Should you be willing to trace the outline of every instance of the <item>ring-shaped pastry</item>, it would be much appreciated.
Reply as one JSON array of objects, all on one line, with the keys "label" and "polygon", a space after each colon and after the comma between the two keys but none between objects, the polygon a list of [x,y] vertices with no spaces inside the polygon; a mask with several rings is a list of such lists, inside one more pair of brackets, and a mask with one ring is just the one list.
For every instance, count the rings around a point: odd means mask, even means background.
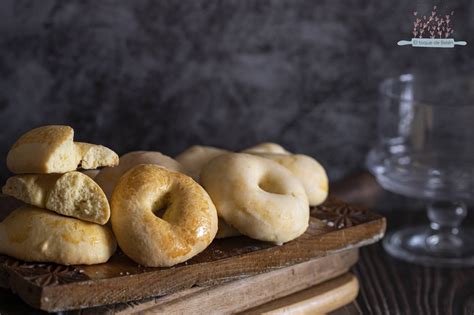
[{"label": "ring-shaped pastry", "polygon": [[310,206],[316,206],[324,202],[328,195],[329,187],[328,178],[325,170],[320,163],[310,156],[299,154],[288,154],[266,153],[255,153],[251,152],[255,155],[273,160],[287,169],[297,178],[301,181],[306,192]]},{"label": "ring-shaped pastry", "polygon": [[307,196],[301,182],[282,166],[271,160],[253,155],[241,153],[219,155],[203,167],[200,179],[203,186],[212,198],[220,217],[243,234],[255,239],[281,244],[289,241],[303,234],[308,226],[309,218],[309,208]]},{"label": "ring-shaped pastry", "polygon": [[150,267],[160,267],[171,266],[185,261],[204,250],[212,241],[216,235],[218,222],[216,209],[209,196],[204,189],[191,178],[183,174],[170,171],[157,165],[142,164],[132,168],[121,177],[114,190],[111,200],[111,217],[112,227],[118,243],[123,252],[132,259],[142,265]]}]

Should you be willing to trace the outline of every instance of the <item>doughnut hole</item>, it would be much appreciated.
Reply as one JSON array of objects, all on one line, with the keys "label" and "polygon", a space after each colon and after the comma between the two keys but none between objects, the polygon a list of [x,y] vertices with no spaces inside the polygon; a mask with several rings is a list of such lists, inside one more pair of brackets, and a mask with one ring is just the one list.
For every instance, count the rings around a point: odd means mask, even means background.
[{"label": "doughnut hole", "polygon": [[152,208],[152,213],[157,217],[166,221],[165,216],[166,218],[166,214],[171,208],[172,204],[170,192],[166,192],[163,196],[156,201]]},{"label": "doughnut hole", "polygon": [[282,184],[281,178],[274,177],[274,176],[267,175],[262,177],[258,184],[258,187],[264,191],[269,193],[281,195],[285,195],[287,192],[287,190],[283,182]]}]

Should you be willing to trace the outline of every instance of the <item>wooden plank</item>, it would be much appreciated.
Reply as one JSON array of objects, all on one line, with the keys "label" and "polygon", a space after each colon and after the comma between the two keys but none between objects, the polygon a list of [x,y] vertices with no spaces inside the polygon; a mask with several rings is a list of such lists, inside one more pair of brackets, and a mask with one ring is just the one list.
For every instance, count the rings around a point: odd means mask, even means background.
[{"label": "wooden plank", "polygon": [[[279,298],[284,299],[292,293],[306,297],[304,288],[312,288],[321,283],[325,284],[332,279],[346,273],[351,266],[358,260],[358,249],[353,249],[331,256],[327,256],[296,265],[273,271],[268,273],[226,283],[217,286],[201,287],[196,287],[158,298],[149,298],[145,300],[91,308],[78,311],[64,312],[64,314],[98,315],[103,314],[123,314],[162,313],[185,313],[233,313],[271,301]],[[0,291],[0,314],[37,313],[34,309],[30,308],[8,292]]]},{"label": "wooden plank", "polygon": [[111,310],[119,314],[146,314],[151,313],[170,314],[211,313],[228,314],[242,311],[294,293],[336,277],[347,272],[358,260],[358,249],[354,249],[332,256],[327,256],[267,273],[215,286],[194,288],[175,294],[152,300],[129,307],[116,306]]},{"label": "wooden plank", "polygon": [[357,278],[349,272],[338,277],[315,286],[265,304],[243,312],[242,314],[252,315],[259,314],[270,314],[274,315],[281,314],[326,314],[335,310],[353,301],[357,296],[359,288],[359,284]]},{"label": "wooden plank", "polygon": [[58,311],[140,300],[148,297],[166,295],[196,286],[216,284],[264,273],[319,258],[336,254],[348,249],[355,248],[375,242],[381,238],[385,230],[385,218],[335,200],[330,199],[324,205],[312,209],[310,225],[306,233],[297,239],[281,246],[277,246],[243,237],[238,237],[214,241],[204,252],[185,263],[169,268],[145,268],[138,265],[119,252],[112,257],[110,261],[105,264],[90,266],[63,266],[51,264],[38,264],[22,262],[5,256],[0,256],[0,286],[11,288],[15,292],[27,303],[34,307],[49,311]]}]

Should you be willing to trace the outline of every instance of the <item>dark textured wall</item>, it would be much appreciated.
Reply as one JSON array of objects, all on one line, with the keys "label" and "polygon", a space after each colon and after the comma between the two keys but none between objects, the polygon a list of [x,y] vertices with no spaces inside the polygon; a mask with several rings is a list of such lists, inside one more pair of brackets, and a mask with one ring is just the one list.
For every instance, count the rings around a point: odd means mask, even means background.
[{"label": "dark textured wall", "polygon": [[12,1],[0,1],[0,121],[2,128],[0,139],[0,169],[3,180],[7,175],[3,159],[14,139],[28,129],[45,124],[68,124],[75,127],[77,139],[106,145],[121,153],[137,149],[159,150],[172,156],[192,144],[203,144],[238,149],[263,141],[277,141],[292,150],[313,155],[327,167],[331,178],[335,179],[363,166],[364,157],[375,137],[377,86],[382,78],[408,71],[433,71],[444,67],[470,71],[474,70],[473,57],[474,7],[469,0],[437,3],[446,11],[455,10],[455,38],[470,41],[471,45],[454,49],[419,49],[395,46],[398,40],[410,38],[414,10],[428,12],[434,3],[427,1],[300,1],[296,0],[266,1],[227,0],[123,1]]}]

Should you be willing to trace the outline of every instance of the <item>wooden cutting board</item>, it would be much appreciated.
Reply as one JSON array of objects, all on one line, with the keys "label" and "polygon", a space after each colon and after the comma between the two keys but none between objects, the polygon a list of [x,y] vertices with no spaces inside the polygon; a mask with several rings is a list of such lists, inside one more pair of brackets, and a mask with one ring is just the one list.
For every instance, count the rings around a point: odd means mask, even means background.
[{"label": "wooden cutting board", "polygon": [[[26,263],[6,256],[0,256],[0,286],[11,289],[27,303],[33,307],[48,311],[60,311],[126,302],[147,298],[167,295],[197,286],[205,286],[221,284],[230,281],[260,274],[338,253],[372,243],[380,239],[385,231],[385,218],[362,209],[356,208],[334,199],[330,199],[322,205],[311,209],[311,216],[309,228],[302,237],[281,246],[277,246],[243,237],[237,237],[215,241],[203,252],[187,262],[170,268],[145,268],[128,259],[123,253],[118,252],[105,264],[90,266],[65,266],[53,264]],[[4,206],[9,202],[2,197]]]},{"label": "wooden cutting board", "polygon": [[[338,310],[335,314],[349,314],[340,308],[354,301],[359,291],[359,284],[357,278],[349,272],[335,277],[353,261],[352,256],[356,257],[357,249],[353,249],[348,252],[320,258],[267,273],[211,287],[196,287],[158,298],[149,298],[143,301],[131,302],[71,311],[60,312],[65,315],[102,315],[163,314],[256,314],[324,314]],[[47,314],[27,306],[17,297],[4,289],[0,289],[0,314],[5,315],[30,314]],[[291,294],[295,289],[308,286],[312,281],[317,284]],[[337,259],[333,259],[334,256],[341,256]],[[332,279],[323,281],[328,277]]]},{"label": "wooden cutting board", "polygon": [[[246,312],[252,308],[279,309],[284,305],[285,309],[291,308],[321,310],[327,312],[330,307],[334,309],[343,305],[355,298],[358,288],[355,284],[356,280],[337,282],[337,285],[328,286],[327,282],[347,272],[358,261],[358,249],[350,249],[339,253],[314,259],[298,264],[254,276],[210,286],[198,286],[161,297],[86,309],[81,312],[82,315],[95,314],[141,314],[145,313],[162,314],[231,314],[239,312]],[[316,287],[324,282],[326,285],[315,291]],[[2,310],[0,306],[0,314]]]}]

